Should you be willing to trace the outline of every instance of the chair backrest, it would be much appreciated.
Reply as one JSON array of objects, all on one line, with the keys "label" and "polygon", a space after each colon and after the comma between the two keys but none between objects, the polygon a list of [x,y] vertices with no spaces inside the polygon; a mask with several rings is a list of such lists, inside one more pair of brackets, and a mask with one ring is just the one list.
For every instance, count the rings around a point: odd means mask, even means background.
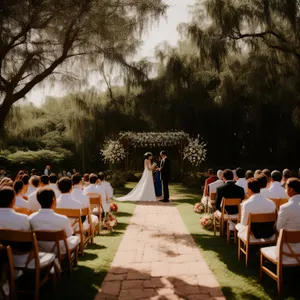
[{"label": "chair backrest", "polygon": [[216,199],[216,193],[210,193],[209,195],[210,201],[214,202]]},{"label": "chair backrest", "polygon": [[35,233],[31,231],[20,231],[4,229],[0,229],[0,242],[4,245],[8,245],[11,247],[13,255],[20,255],[29,254],[25,265],[26,266],[32,258],[35,258],[35,262],[36,270],[40,265],[38,257],[39,254],[37,241]]},{"label": "chair backrest", "polygon": [[250,212],[248,219],[248,240],[249,238],[251,233],[255,238],[268,238],[274,235],[275,233],[274,227],[277,217],[276,213],[275,212],[273,213],[269,213],[263,214],[265,213],[259,214],[251,214]]},{"label": "chair backrest", "polygon": [[222,215],[227,214],[231,214],[229,213],[228,213],[226,207],[237,207],[236,215],[237,214],[241,215],[240,214],[240,206],[242,199],[238,198],[223,198],[222,201]]},{"label": "chair backrest", "polygon": [[[278,241],[279,249],[279,255],[278,260],[280,265],[282,262],[282,256],[284,255],[295,259],[296,264],[300,266],[300,252],[295,253],[295,252],[292,248],[292,244],[299,244],[300,246],[300,231],[290,231],[283,229],[281,229],[279,235]],[[286,245],[289,251],[285,251],[283,247],[285,245]]]},{"label": "chair backrest", "polygon": [[280,199],[279,203],[280,201],[279,205],[280,203],[280,206],[287,203],[287,202],[290,200],[286,198],[281,198],[283,199]]},{"label": "chair backrest", "polygon": [[97,197],[92,197],[91,195],[87,195],[89,196],[90,204],[93,205],[97,205],[101,206],[102,205],[102,201],[101,196]]},{"label": "chair backrest", "polygon": [[272,201],[273,201],[276,207],[276,210],[279,211],[280,204],[280,200],[282,199],[276,198],[267,198]]},{"label": "chair backrest", "polygon": [[81,209],[70,209],[60,208],[56,208],[55,211],[58,214],[64,215],[68,217],[69,218],[77,218],[81,217]]},{"label": "chair backrest", "polygon": [[14,210],[15,212],[27,215],[30,215],[30,211],[28,209],[20,207],[14,207]]},{"label": "chair backrest", "polygon": [[36,230],[34,232],[38,241],[49,242],[54,242],[53,247],[51,251],[53,253],[55,253],[55,249],[57,249],[57,253],[59,258],[61,257],[61,251],[59,243],[61,241],[63,241],[66,249],[67,253],[69,253],[69,249],[68,244],[66,238],[66,234],[64,230],[56,231],[42,231]]}]

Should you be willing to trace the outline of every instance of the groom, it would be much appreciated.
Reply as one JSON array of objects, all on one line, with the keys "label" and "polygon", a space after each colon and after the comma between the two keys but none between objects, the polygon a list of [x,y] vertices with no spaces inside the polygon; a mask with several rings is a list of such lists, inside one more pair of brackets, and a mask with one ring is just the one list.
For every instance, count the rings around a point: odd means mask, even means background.
[{"label": "groom", "polygon": [[169,185],[170,171],[170,162],[167,156],[167,155],[166,151],[161,151],[160,154],[161,158],[162,158],[160,166],[161,176],[162,181],[163,185],[163,189],[164,199],[159,201],[163,202],[169,202],[169,188],[168,183]]}]

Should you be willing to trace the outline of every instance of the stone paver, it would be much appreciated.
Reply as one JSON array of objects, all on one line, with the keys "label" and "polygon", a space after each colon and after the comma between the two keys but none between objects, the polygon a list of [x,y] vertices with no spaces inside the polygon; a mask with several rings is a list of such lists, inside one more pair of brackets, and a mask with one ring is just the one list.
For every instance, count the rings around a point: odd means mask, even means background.
[{"label": "stone paver", "polygon": [[186,300],[201,299],[225,299],[218,283],[203,258],[193,239],[187,230],[175,206],[171,204],[155,203],[138,203],[133,216],[123,238],[110,269],[95,300],[115,300],[156,299],[160,300],[167,299],[182,299]]}]

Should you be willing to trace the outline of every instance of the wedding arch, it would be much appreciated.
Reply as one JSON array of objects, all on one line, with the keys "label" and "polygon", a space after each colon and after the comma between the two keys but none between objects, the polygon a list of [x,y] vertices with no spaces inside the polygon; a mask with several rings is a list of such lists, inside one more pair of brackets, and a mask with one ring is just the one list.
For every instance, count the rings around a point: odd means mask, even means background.
[{"label": "wedding arch", "polygon": [[192,166],[198,166],[205,161],[207,152],[206,147],[206,143],[201,140],[199,136],[193,139],[189,134],[182,131],[152,132],[133,132],[129,131],[127,132],[120,132],[117,140],[110,140],[106,141],[102,153],[104,161],[114,164],[119,163],[125,160],[125,168],[128,172],[130,148],[148,148],[161,147],[159,148],[168,147],[178,147],[180,158],[181,172],[183,172],[183,164],[184,160],[188,160]]}]

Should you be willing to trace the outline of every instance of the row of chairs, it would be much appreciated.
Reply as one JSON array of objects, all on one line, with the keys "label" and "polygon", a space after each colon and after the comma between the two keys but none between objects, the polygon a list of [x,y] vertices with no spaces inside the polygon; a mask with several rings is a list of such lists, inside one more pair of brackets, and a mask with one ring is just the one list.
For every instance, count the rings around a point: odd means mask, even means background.
[{"label": "row of chairs", "polygon": [[[91,216],[91,211],[88,207],[84,209],[55,209],[55,212],[66,216],[72,220],[72,225],[77,242],[71,243],[69,237],[68,241],[64,230],[56,231],[32,231],[28,232],[0,229],[0,246],[1,262],[3,257],[6,264],[0,267],[0,289],[2,286],[2,293],[5,299],[14,299],[16,294],[15,283],[15,271],[21,271],[23,278],[26,274],[30,276],[34,273],[35,283],[34,287],[31,292],[34,294],[34,299],[39,299],[39,290],[48,280],[52,279],[55,287],[60,277],[61,270],[67,270],[70,276],[73,266],[77,266],[78,260],[78,253],[84,256],[84,249],[89,244],[93,244],[95,234],[100,234],[101,228],[101,209],[98,210],[98,222],[97,226],[93,227]],[[51,253],[39,252],[38,246],[38,242],[53,242]],[[102,208],[101,196],[97,198],[90,198],[91,207],[96,206]],[[17,258],[22,258],[26,255],[26,260],[19,264]],[[85,217],[88,221],[89,227],[81,221]],[[25,290],[17,290],[18,294],[24,294]],[[78,240],[77,235],[81,241],[78,248]],[[8,284],[4,284],[7,280]]]},{"label": "row of chairs", "polygon": [[[247,232],[242,236],[238,236],[235,226],[240,220],[240,207],[241,199],[230,199],[222,198],[222,209],[220,219],[218,219],[214,215],[214,235],[216,235],[216,231],[220,230],[220,236],[227,236],[227,243],[230,243],[231,234],[229,233],[233,232],[234,240],[235,244],[238,238],[238,259],[241,260],[241,254],[245,254],[245,266],[248,267],[250,248],[250,246],[257,246],[261,247],[260,252],[260,279],[262,280],[264,272],[277,282],[278,293],[282,294],[282,271],[284,267],[296,267],[300,266],[300,253],[295,253],[290,245],[291,244],[300,243],[300,231],[292,231],[280,230],[279,237],[275,234],[268,238],[261,238],[253,233],[253,231],[258,229],[263,224],[271,229],[275,226],[277,218],[277,213],[257,214],[249,214],[248,221]],[[238,214],[234,216],[230,216],[227,212],[225,207],[234,206],[238,207]],[[265,264],[266,260],[276,265],[276,272],[271,271]],[[287,199],[276,199],[277,207],[287,202]],[[290,251],[286,251],[284,245],[288,245]],[[290,258],[287,262],[285,258]]]}]

